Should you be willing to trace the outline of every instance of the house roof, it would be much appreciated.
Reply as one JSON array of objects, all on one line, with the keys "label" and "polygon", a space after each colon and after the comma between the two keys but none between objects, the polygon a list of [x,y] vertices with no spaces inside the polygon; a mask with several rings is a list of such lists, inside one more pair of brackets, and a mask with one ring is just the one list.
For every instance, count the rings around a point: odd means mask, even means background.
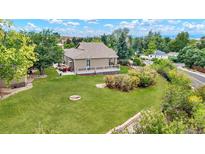
[{"label": "house roof", "polygon": [[166,56],[166,53],[162,51],[158,50],[156,50],[155,53],[154,53],[150,55],[161,56]]},{"label": "house roof", "polygon": [[103,43],[99,43],[89,42],[90,43],[85,42],[81,42],[76,48],[65,49],[64,51],[64,55],[72,59],[79,59],[96,58],[118,58],[117,54],[116,53],[113,49],[109,48],[105,45]]}]

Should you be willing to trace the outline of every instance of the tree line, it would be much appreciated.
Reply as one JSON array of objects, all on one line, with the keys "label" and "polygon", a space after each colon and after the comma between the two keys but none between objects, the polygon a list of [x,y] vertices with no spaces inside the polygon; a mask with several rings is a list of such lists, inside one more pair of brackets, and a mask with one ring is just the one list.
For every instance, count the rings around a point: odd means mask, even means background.
[{"label": "tree line", "polygon": [[166,53],[171,52],[178,52],[186,46],[196,41],[190,39],[189,36],[188,32],[181,32],[177,35],[175,39],[172,39],[168,37],[164,37],[158,32],[149,31],[148,35],[147,35],[143,37],[132,37],[129,33],[129,29],[125,28],[121,29],[113,30],[112,34],[108,34],[108,35],[104,34],[100,37],[96,37],[78,38],[74,37],[70,40],[66,41],[64,45],[65,48],[70,48],[75,47],[78,43],[83,41],[86,42],[102,42],[107,46],[112,49],[116,51],[120,59],[130,59],[135,53],[140,54],[151,54],[155,52],[156,50],[160,50],[166,52]]},{"label": "tree line", "polygon": [[[40,32],[18,32],[10,29],[12,23],[8,20],[0,20],[0,64],[0,78],[8,82],[14,79],[17,79],[22,76],[26,74],[29,68],[34,67],[38,69],[41,75],[44,74],[45,68],[49,67],[54,63],[58,63],[62,61],[63,53],[63,49],[58,45],[61,41],[62,37],[57,33],[50,30],[44,30]],[[120,59],[129,59],[135,55],[135,53],[140,54],[149,54],[154,52],[157,50],[161,50],[165,52],[179,52],[178,61],[186,63],[190,67],[196,65],[203,67],[205,66],[204,57],[205,40],[204,36],[200,41],[190,40],[188,32],[181,32],[177,35],[175,39],[171,39],[168,37],[162,37],[159,32],[154,32],[150,31],[147,36],[141,37],[132,37],[129,33],[129,29],[124,28],[122,29],[113,30],[112,34],[106,35],[105,34],[99,37],[88,37],[86,38],[74,37],[70,40],[67,40],[64,44],[64,48],[69,48],[77,46],[81,41],[88,42],[102,42],[109,47],[115,50]]]}]

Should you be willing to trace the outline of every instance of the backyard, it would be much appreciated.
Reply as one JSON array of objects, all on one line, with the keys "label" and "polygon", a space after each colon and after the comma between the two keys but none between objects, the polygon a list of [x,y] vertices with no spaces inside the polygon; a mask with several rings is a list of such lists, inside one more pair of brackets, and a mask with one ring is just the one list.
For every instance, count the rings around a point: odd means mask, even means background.
[{"label": "backyard", "polygon": [[[55,133],[67,134],[68,133],[106,133],[111,129],[122,123],[134,115],[142,110],[152,107],[156,108],[160,106],[161,100],[164,90],[167,85],[166,81],[162,77],[158,76],[156,85],[148,88],[141,88],[128,92],[121,92],[117,90],[105,88],[101,89],[96,88],[95,84],[103,83],[104,75],[88,76],[58,76],[54,69],[48,69],[46,72],[49,76],[44,79],[38,79],[33,82],[33,88],[27,91],[22,92],[8,98],[0,102],[0,133]],[[68,96],[78,94],[83,98],[76,102],[69,101]],[[123,68],[123,73],[125,73],[127,69]]]}]

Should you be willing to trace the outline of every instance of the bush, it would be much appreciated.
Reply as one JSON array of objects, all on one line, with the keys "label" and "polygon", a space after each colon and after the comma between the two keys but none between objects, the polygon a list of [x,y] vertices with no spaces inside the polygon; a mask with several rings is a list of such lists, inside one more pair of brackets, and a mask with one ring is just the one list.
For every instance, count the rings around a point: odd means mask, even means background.
[{"label": "bush", "polygon": [[181,73],[176,71],[177,70],[172,70],[168,72],[168,77],[171,83],[177,85],[182,86],[188,88],[190,88],[191,80],[185,75]]},{"label": "bush", "polygon": [[155,71],[155,70],[152,69],[148,67],[143,67],[143,68],[136,70],[129,71],[129,75],[133,76],[138,77],[140,81],[139,86],[142,87],[147,87],[152,85],[155,84],[156,80],[155,82],[156,76],[157,75]]},{"label": "bush", "polygon": [[172,85],[171,85],[166,89],[164,99],[163,97],[162,107],[162,111],[170,121],[174,120],[175,119],[183,117],[183,118],[187,118],[192,116],[193,110],[193,104],[191,103],[189,103],[188,97],[192,95],[192,91],[180,86]]},{"label": "bush", "polygon": [[105,83],[108,88],[115,88],[115,77],[112,75],[107,75],[105,78]]},{"label": "bush", "polygon": [[176,68],[172,63],[171,61],[167,60],[159,59],[155,59],[153,65],[152,65],[155,70],[166,79],[169,81],[170,81],[170,79],[168,75],[168,72],[171,70],[177,69]]},{"label": "bush", "polygon": [[205,103],[205,86],[202,87],[198,89],[197,88],[196,94],[202,97],[202,98]]},{"label": "bush", "polygon": [[129,59],[120,59],[119,62],[119,64],[126,66],[129,64]]},{"label": "bush", "polygon": [[166,120],[163,114],[159,112],[151,111],[145,111],[141,113],[141,118],[139,122],[134,128],[135,133],[148,134],[160,134],[164,133],[164,130],[162,130],[166,127],[166,123],[165,120]]},{"label": "bush", "polygon": [[136,57],[133,59],[133,64],[137,66],[144,66],[144,64],[142,60],[140,59],[142,58]]},{"label": "bush", "polygon": [[186,126],[183,122],[184,121],[180,120],[169,122],[167,120],[163,113],[154,110],[152,111],[146,111],[142,112],[140,121],[139,122],[135,127],[134,129],[135,133],[150,134],[176,134],[183,133],[185,132],[187,127]]},{"label": "bush", "polygon": [[121,91],[125,91],[127,92],[133,89],[138,87],[139,82],[139,78],[131,76],[124,74],[120,74],[122,75],[109,75],[105,77],[105,82],[107,86],[107,87],[111,88],[115,88],[121,90]]},{"label": "bush", "polygon": [[189,88],[190,88],[190,86],[191,80],[185,75],[177,71],[175,66],[173,65],[171,61],[167,60],[155,59],[157,60],[154,60],[153,68],[156,69],[157,72],[165,78],[165,79],[173,84],[179,85],[182,86]]},{"label": "bush", "polygon": [[190,127],[190,133],[204,133],[205,131],[205,105],[201,103],[200,105],[199,103],[195,109],[195,112],[193,114],[193,119],[192,117],[189,121]]}]

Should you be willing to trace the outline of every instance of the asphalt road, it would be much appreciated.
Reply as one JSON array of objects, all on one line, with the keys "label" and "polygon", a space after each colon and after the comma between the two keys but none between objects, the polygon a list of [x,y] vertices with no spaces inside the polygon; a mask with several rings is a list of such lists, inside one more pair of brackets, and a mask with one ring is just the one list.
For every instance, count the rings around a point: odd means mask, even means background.
[{"label": "asphalt road", "polygon": [[205,74],[204,74],[197,72],[191,71],[181,67],[178,67],[178,69],[179,69],[189,76],[192,81],[192,85],[194,88],[198,88],[204,86],[205,86]]}]

